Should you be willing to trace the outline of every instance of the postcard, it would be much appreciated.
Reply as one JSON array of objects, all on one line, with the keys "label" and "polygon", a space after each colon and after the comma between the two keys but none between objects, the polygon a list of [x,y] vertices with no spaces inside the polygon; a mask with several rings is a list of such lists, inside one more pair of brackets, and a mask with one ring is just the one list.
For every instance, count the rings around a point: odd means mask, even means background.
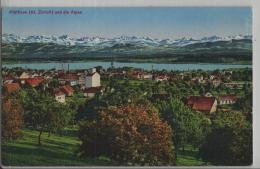
[{"label": "postcard", "polygon": [[253,108],[253,66],[252,7],[247,7],[2,7],[2,36],[1,55],[2,65],[1,74],[2,78],[1,113],[1,162],[3,166],[82,166],[86,167],[101,166],[207,166],[251,166],[253,162],[252,134]]}]

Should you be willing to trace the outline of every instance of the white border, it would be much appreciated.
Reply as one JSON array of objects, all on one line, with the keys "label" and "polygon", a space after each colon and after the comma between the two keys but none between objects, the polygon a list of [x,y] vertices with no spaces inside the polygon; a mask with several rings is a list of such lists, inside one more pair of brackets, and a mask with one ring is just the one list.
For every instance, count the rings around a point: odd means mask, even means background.
[{"label": "white border", "polygon": [[260,34],[260,20],[259,22],[260,14],[260,1],[254,1],[253,6],[253,35],[254,39],[253,44],[253,113],[253,163],[253,167],[259,167],[260,169],[260,135],[259,131],[260,127],[260,113],[259,115],[260,109],[260,88],[259,90],[260,84],[260,80],[259,76],[260,70],[260,56],[259,58],[260,50],[260,44],[259,40]]},{"label": "white border", "polygon": [[[217,6],[230,7],[235,7],[244,6],[253,7],[253,84],[254,82],[253,89],[253,127],[253,150],[254,148],[253,164],[250,168],[260,168],[260,135],[259,131],[260,127],[260,88],[259,90],[260,82],[260,76],[257,74],[260,73],[260,44],[259,40],[260,32],[260,1],[256,0],[69,0],[7,0],[2,0],[1,7],[167,7],[175,6],[178,7],[182,6],[191,7],[213,7]],[[218,168],[217,166],[213,168]],[[240,168],[239,166],[235,168]]]},{"label": "white border", "polygon": [[130,6],[135,7],[150,6],[148,7],[155,6],[153,7],[166,6],[252,6],[253,2],[253,0],[2,0],[2,6],[7,7],[128,7]]}]

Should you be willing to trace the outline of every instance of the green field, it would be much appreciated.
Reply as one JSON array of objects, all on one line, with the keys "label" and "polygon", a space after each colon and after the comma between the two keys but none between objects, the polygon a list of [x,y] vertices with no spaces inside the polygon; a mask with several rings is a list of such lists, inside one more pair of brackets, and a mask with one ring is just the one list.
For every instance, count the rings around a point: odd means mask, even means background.
[{"label": "green field", "polygon": [[177,156],[177,165],[180,166],[202,166],[209,165],[209,163],[206,163],[200,160],[198,156],[198,149],[196,149],[194,150],[192,146],[188,145],[184,147],[186,148],[185,149],[184,151],[180,150],[178,151]]},{"label": "green field", "polygon": [[[2,164],[6,166],[109,166],[118,165],[117,163],[112,161],[108,158],[104,157],[94,158],[81,158],[77,157],[77,151],[80,141],[74,136],[68,136],[72,135],[70,131],[66,136],[51,135],[49,138],[47,133],[43,133],[42,138],[42,146],[37,146],[37,140],[38,132],[24,128],[23,133],[23,137],[20,139],[12,141],[2,142]],[[206,164],[200,160],[196,158],[198,151],[191,148],[187,146],[184,152],[180,151],[178,154],[177,165],[182,166],[189,166],[193,165],[195,166],[202,165]]]},{"label": "green field", "polygon": [[80,143],[80,142],[76,137],[72,136],[63,136],[51,135],[49,138],[47,133],[43,133],[42,138],[42,146],[37,146],[37,140],[38,132],[26,129],[23,132],[23,138],[13,141],[9,141],[5,143],[2,143],[2,164],[8,166],[69,166],[86,166],[95,165],[99,166],[112,165],[114,164],[107,158],[102,157],[98,158],[80,158],[76,156],[76,152]]}]

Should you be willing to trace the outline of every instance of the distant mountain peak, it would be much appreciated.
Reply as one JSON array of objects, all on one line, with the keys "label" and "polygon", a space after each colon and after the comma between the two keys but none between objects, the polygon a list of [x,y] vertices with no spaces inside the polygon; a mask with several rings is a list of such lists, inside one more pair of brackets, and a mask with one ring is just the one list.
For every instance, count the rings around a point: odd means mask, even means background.
[{"label": "distant mountain peak", "polygon": [[195,39],[191,37],[183,37],[179,39],[172,39],[168,38],[164,39],[157,39],[146,36],[142,37],[123,35],[119,37],[110,38],[98,37],[100,36],[90,37],[86,36],[78,38],[73,38],[66,35],[57,36],[51,35],[53,36],[39,35],[31,35],[26,37],[22,37],[11,33],[7,34],[2,34],[2,41],[5,43],[53,43],[61,45],[70,45],[89,46],[102,47],[100,48],[107,47],[112,47],[118,44],[126,44],[138,46],[166,46],[164,45],[171,46],[184,46],[197,43],[213,42],[220,41],[230,41],[234,39],[240,40],[243,39],[252,39],[252,35],[239,35],[222,37],[215,35],[204,37],[200,39]]}]

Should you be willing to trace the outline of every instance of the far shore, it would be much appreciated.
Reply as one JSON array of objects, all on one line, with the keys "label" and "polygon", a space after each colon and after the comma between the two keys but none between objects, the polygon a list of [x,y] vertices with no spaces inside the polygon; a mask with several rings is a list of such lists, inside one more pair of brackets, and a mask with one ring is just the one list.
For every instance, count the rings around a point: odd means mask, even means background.
[{"label": "far shore", "polygon": [[41,60],[43,59],[37,60],[3,60],[2,58],[2,65],[5,64],[25,64],[46,63],[73,63],[92,62],[109,62],[128,63],[146,63],[165,64],[212,64],[231,65],[252,65],[252,61],[245,61],[227,62],[184,62],[176,61],[158,60],[154,60],[146,59],[148,60],[140,59],[133,59],[127,60],[129,59],[123,60],[119,60],[101,59],[93,59],[75,60]]}]

